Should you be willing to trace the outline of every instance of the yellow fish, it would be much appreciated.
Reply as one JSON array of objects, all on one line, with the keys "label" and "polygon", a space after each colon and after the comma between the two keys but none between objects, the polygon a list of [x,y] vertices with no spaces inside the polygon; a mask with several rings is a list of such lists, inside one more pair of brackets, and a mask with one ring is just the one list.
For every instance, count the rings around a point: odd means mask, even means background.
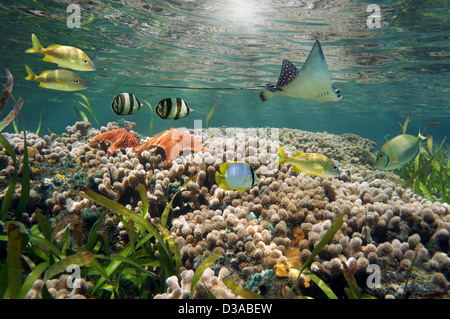
[{"label": "yellow fish", "polygon": [[289,163],[294,166],[291,169],[295,171],[307,173],[307,174],[320,177],[338,177],[340,173],[339,167],[332,162],[329,158],[324,155],[320,154],[312,153],[306,153],[298,152],[294,154],[294,157],[290,157],[286,155],[284,151],[279,146],[279,164],[285,163]]},{"label": "yellow fish", "polygon": [[54,63],[58,64],[58,66],[65,68],[82,71],[93,71],[96,69],[93,63],[89,57],[81,50],[77,48],[68,46],[64,46],[56,44],[51,45],[45,48],[41,45],[38,39],[35,34],[32,34],[32,41],[33,47],[25,51],[27,53],[40,53],[45,55],[43,61]]},{"label": "yellow fish", "polygon": [[39,87],[56,90],[67,91],[74,91],[86,89],[87,87],[80,77],[74,73],[70,71],[62,69],[56,70],[49,70],[43,71],[38,77],[27,65],[26,68],[28,75],[25,79],[27,80],[40,82]]}]

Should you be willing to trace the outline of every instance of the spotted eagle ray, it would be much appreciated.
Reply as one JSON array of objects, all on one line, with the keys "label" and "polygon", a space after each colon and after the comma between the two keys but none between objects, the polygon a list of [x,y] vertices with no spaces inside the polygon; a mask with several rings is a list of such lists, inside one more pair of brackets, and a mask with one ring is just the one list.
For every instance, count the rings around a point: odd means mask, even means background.
[{"label": "spotted eagle ray", "polygon": [[269,83],[260,94],[261,101],[265,101],[274,96],[281,95],[297,98],[311,99],[323,102],[335,102],[343,99],[339,90],[332,87],[329,73],[327,65],[320,43],[317,39],[314,45],[300,71],[288,60],[284,59],[279,78],[276,87]]}]

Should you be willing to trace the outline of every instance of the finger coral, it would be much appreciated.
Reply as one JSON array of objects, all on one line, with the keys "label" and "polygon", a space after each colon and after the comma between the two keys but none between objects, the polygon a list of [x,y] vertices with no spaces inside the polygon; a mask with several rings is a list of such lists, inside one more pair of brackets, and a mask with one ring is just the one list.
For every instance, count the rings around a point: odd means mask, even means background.
[{"label": "finger coral", "polygon": [[[97,129],[83,122],[77,122],[61,134],[51,133],[42,137],[30,133],[26,145],[30,147],[31,187],[29,204],[20,219],[29,227],[37,223],[35,211],[38,207],[55,226],[58,221],[81,220],[87,234],[104,208],[100,204],[78,197],[78,191],[85,187],[114,200],[138,214],[145,204],[140,195],[146,196],[149,213],[146,220],[157,221],[168,206],[167,230],[179,250],[182,264],[179,274],[181,282],[170,276],[166,279],[167,291],[152,296],[156,298],[189,298],[193,274],[205,257],[216,252],[223,257],[214,265],[206,269],[195,291],[194,298],[208,298],[208,289],[220,298],[236,298],[235,294],[224,285],[222,278],[231,274],[235,282],[265,296],[278,297],[285,285],[291,285],[298,267],[303,265],[337,218],[342,217],[343,223],[332,239],[314,259],[308,270],[334,286],[340,286],[345,263],[360,284],[366,281],[374,264],[383,270],[382,288],[366,291],[380,298],[400,296],[396,287],[404,287],[405,276],[413,264],[414,280],[408,284],[413,296],[428,296],[446,289],[450,265],[448,253],[450,228],[449,205],[438,200],[433,202],[395,184],[393,173],[374,170],[365,155],[376,146],[372,141],[349,134],[337,135],[288,129],[276,130],[209,128],[200,132],[186,129],[171,129],[153,138],[137,138],[133,123],[110,123]],[[325,179],[293,171],[287,165],[277,166],[278,144],[291,154],[298,152],[319,152],[338,161],[342,171],[341,178]],[[246,161],[254,167],[260,183],[242,193],[220,189],[214,179],[215,172],[225,161]],[[110,233],[112,253],[118,252],[130,239],[125,223],[112,213],[107,215],[99,229]],[[16,171],[13,161],[4,149],[0,146],[0,200],[4,199],[9,181]],[[24,153],[23,134],[2,133],[11,144],[20,164]],[[319,289],[302,274],[295,289]],[[17,185],[11,207],[17,207],[22,189]],[[269,286],[260,276],[276,271]],[[68,298],[72,291],[60,291],[58,297]],[[59,240],[64,239],[65,227],[57,230]],[[49,292],[57,296],[59,289],[50,286]],[[37,290],[42,283],[37,281],[33,296],[38,297]],[[120,132],[126,136],[119,142]],[[142,139],[146,144],[135,144]]]},{"label": "finger coral", "polygon": [[[46,281],[45,284],[51,296],[56,299],[86,299],[90,297],[90,292],[94,286],[93,283],[82,278],[77,279],[72,283],[73,287],[69,287],[68,283],[69,275],[65,274],[56,279]],[[45,283],[39,278],[33,285],[25,297],[27,299],[43,299],[42,294],[42,287]]]}]

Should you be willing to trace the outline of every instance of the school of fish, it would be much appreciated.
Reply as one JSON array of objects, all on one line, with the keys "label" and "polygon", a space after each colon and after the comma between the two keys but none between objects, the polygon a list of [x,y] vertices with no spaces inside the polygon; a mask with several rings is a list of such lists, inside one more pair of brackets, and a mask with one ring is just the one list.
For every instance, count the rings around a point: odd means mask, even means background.
[{"label": "school of fish", "polygon": [[[24,52],[29,53],[35,53],[44,54],[45,56],[42,60],[46,62],[54,63],[63,68],[67,68],[82,71],[93,71],[96,69],[90,58],[81,50],[74,47],[55,44],[51,45],[46,48],[43,47],[35,34],[32,34],[32,47]],[[40,83],[39,87],[56,90],[65,91],[74,91],[86,89],[87,87],[81,78],[73,72],[64,69],[54,70],[45,70],[37,77],[30,67],[26,65],[27,77],[24,79],[31,81],[36,81]]]},{"label": "school of fish", "polygon": [[[278,95],[282,95],[294,98],[309,99],[321,102],[337,102],[343,100],[340,90],[333,88],[324,54],[320,43],[317,39],[301,69],[297,69],[291,61],[284,59],[277,85],[267,84],[259,95],[262,102]],[[74,91],[83,90],[88,87],[78,75],[68,69],[79,71],[95,71],[96,67],[86,53],[76,47],[54,44],[44,48],[35,34],[32,34],[32,47],[24,52],[43,54],[43,61],[57,64],[61,69],[43,71],[38,75],[27,65],[25,66],[27,74],[26,80],[39,82],[39,87],[63,91]],[[386,142],[381,148],[376,159],[375,168],[382,170],[393,170],[403,167],[417,156],[421,140],[426,139],[423,135],[414,136],[405,133],[409,116],[403,128],[403,133]],[[291,165],[291,170],[325,178],[335,178],[340,176],[339,167],[330,159],[322,154],[297,152],[291,157],[286,155],[280,146],[278,165],[286,163]],[[228,162],[222,164],[215,176],[216,183],[225,190],[237,190],[241,192],[258,184],[259,180],[251,166],[245,162]],[[159,101],[154,112],[163,120],[177,120],[187,117],[193,110],[186,101],[178,97],[174,98],[169,97]],[[110,108],[119,116],[136,114],[143,105],[133,93],[120,93],[114,97]],[[207,118],[207,123],[216,109],[215,103]]]}]

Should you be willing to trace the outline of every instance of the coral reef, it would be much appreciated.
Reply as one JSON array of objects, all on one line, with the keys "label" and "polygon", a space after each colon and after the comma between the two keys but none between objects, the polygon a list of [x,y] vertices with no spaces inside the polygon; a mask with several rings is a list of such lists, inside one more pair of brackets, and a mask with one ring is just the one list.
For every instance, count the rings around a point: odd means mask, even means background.
[{"label": "coral reef", "polygon": [[[86,281],[82,278],[71,281],[72,280],[69,275],[65,274],[56,279],[47,280],[45,284],[49,294],[56,299],[85,299],[90,298],[90,292],[94,286],[92,282]],[[37,279],[34,283],[25,298],[28,299],[42,299],[42,287],[44,283],[42,279]],[[69,282],[73,285],[71,289],[69,286]]]},{"label": "coral reef", "polygon": [[[222,279],[228,275],[228,271],[225,267],[221,267],[216,275],[214,270],[211,268],[207,268],[203,273],[201,277],[201,283],[197,285],[193,294],[192,297],[196,299],[208,299],[208,293],[207,289],[214,294],[217,298],[224,299],[231,299],[240,298],[237,296],[224,285]],[[168,288],[166,293],[155,295],[155,299],[190,299],[191,284],[194,274],[194,270],[185,270],[181,272],[181,287],[176,276],[172,276],[167,279],[167,284]]]},{"label": "coral reef", "polygon": [[[168,202],[173,199],[169,229],[180,251],[183,265],[180,271],[181,285],[174,276],[167,279],[168,291],[154,298],[188,298],[193,274],[204,258],[213,253],[223,255],[216,266],[207,269],[196,289],[194,298],[207,298],[205,286],[221,299],[237,297],[221,282],[225,276],[231,274],[237,283],[267,297],[279,297],[282,285],[294,283],[288,269],[290,264],[303,264],[337,217],[343,216],[344,223],[332,240],[312,262],[310,269],[333,288],[342,281],[345,262],[364,291],[380,298],[401,298],[404,293],[403,288],[410,273],[408,292],[411,297],[420,297],[448,293],[450,274],[450,217],[448,204],[431,201],[413,193],[411,189],[404,189],[392,181],[394,173],[374,170],[366,155],[373,150],[375,143],[352,134],[337,135],[288,129],[239,129],[211,128],[201,131],[187,130],[191,142],[202,140],[202,152],[190,152],[173,158],[168,155],[172,151],[152,147],[118,149],[112,155],[103,148],[91,147],[88,141],[91,137],[121,128],[118,123],[111,123],[99,129],[90,128],[87,123],[78,122],[60,136],[52,134],[41,137],[29,134],[27,139],[32,177],[30,200],[22,219],[29,225],[35,223],[34,211],[37,207],[54,219],[61,214],[81,216],[86,231],[103,207],[77,196],[77,190],[86,187],[117,201],[138,213],[142,204],[137,185],[144,185],[149,202],[149,218],[159,218]],[[325,179],[289,170],[289,165],[275,166],[279,143],[289,154],[297,151],[321,153],[340,162],[341,178]],[[224,161],[247,161],[254,169],[261,182],[242,193],[222,190],[214,181],[214,173]],[[0,183],[4,189],[13,169],[11,159],[0,149]],[[23,135],[4,133],[18,156],[23,155]],[[366,286],[372,265],[377,265],[382,273],[380,285],[374,288]],[[127,231],[109,216],[104,222],[125,240]],[[296,284],[296,289],[306,292],[314,287],[304,275]],[[267,285],[262,277],[271,275],[271,284]],[[276,269],[287,277],[275,276]],[[19,186],[14,201],[18,202]],[[134,123],[125,123],[131,129]],[[183,187],[189,177],[194,177]]]}]

